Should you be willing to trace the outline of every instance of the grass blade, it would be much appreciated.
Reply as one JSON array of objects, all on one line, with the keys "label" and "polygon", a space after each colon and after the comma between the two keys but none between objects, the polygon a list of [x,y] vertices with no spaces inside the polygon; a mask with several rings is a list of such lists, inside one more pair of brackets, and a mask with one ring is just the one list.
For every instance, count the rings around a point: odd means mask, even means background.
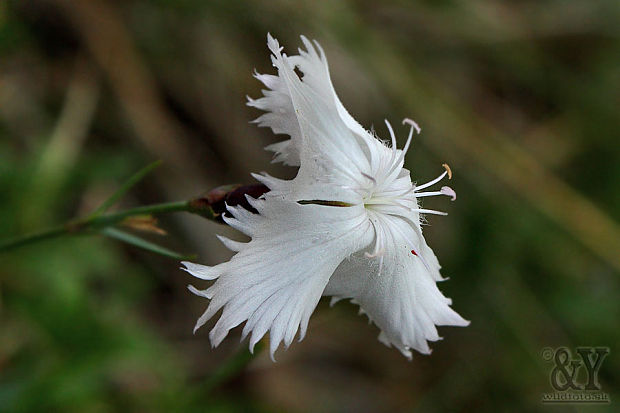
[{"label": "grass blade", "polygon": [[162,162],[159,160],[148,165],[133,175],[126,181],[122,184],[120,188],[116,191],[99,206],[93,213],[91,217],[97,216],[104,212],[117,202],[135,185],[139,182],[156,167],[160,166]]}]

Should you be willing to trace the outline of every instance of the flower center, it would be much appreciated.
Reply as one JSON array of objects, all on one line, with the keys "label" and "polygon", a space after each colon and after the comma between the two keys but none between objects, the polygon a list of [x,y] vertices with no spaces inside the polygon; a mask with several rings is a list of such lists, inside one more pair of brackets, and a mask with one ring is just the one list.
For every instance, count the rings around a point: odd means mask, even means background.
[{"label": "flower center", "polygon": [[[370,148],[371,160],[374,170],[373,175],[362,172],[362,178],[359,182],[359,186],[353,190],[360,194],[369,219],[375,230],[375,242],[373,250],[364,254],[368,258],[378,258],[379,274],[381,273],[389,235],[387,231],[396,231],[405,239],[411,248],[411,254],[421,259],[424,265],[430,270],[422,255],[415,249],[417,244],[407,236],[406,232],[389,222],[388,216],[400,217],[409,222],[419,231],[419,214],[425,214],[448,215],[444,212],[428,209],[420,208],[417,199],[425,197],[442,195],[450,197],[453,202],[456,198],[456,192],[448,186],[443,186],[439,191],[422,191],[442,181],[445,177],[452,178],[452,173],[448,164],[443,164],[445,171],[436,178],[419,186],[412,184],[408,173],[403,173],[404,158],[410,146],[414,131],[420,134],[420,128],[415,122],[406,118],[403,123],[411,126],[406,144],[401,151],[397,149],[395,134],[389,122],[385,121],[391,137],[391,150],[378,142],[376,147]],[[304,205],[313,204],[334,207],[350,207],[355,205],[346,202],[325,200],[299,200],[299,204]]]},{"label": "flower center", "polygon": [[448,215],[444,212],[428,209],[420,208],[417,199],[425,197],[442,195],[449,196],[453,202],[456,198],[456,193],[451,187],[443,186],[439,191],[423,191],[439,182],[447,175],[450,180],[452,176],[451,169],[447,164],[443,164],[445,171],[438,177],[424,184],[417,186],[411,183],[408,173],[403,173],[404,157],[410,145],[414,130],[419,133],[420,129],[415,122],[406,119],[402,122],[411,126],[407,141],[403,149],[399,152],[396,146],[396,139],[391,125],[386,121],[392,142],[392,149],[389,154],[386,149],[380,153],[385,156],[375,162],[377,166],[374,176],[362,173],[367,182],[361,190],[364,206],[368,212],[369,219],[375,230],[375,244],[373,250],[364,254],[368,258],[377,258],[380,275],[383,265],[383,257],[386,250],[388,235],[386,230],[395,231],[407,240],[413,256],[419,257],[428,269],[428,266],[423,257],[416,249],[414,240],[408,239],[407,232],[392,224],[387,216],[393,216],[400,217],[416,226],[419,219],[418,213],[427,214]]}]

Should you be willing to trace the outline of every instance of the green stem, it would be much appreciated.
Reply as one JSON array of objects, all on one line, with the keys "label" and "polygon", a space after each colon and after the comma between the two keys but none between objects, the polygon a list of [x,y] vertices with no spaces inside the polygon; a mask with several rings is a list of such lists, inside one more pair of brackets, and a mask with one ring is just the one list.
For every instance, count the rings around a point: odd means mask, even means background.
[{"label": "green stem", "polygon": [[79,219],[38,232],[19,237],[0,243],[0,252],[4,252],[29,244],[34,243],[48,239],[83,232],[89,230],[99,230],[116,224],[128,217],[138,215],[156,214],[185,211],[194,213],[198,212],[190,205],[190,201],[173,202],[157,204],[139,207],[119,212]]},{"label": "green stem", "polygon": [[[180,201],[178,202],[174,202],[150,205],[146,206],[138,207],[131,209],[114,213],[98,216],[84,220],[84,223],[90,228],[101,228],[113,225],[131,216],[141,215],[156,214],[187,211],[191,212],[191,208],[188,201]],[[77,225],[81,224],[78,220]]]},{"label": "green stem", "polygon": [[64,235],[68,233],[67,228],[65,225],[55,227],[51,228],[38,232],[19,237],[0,243],[0,252],[8,251],[12,249],[20,247],[27,244],[34,243],[45,240],[51,238],[58,237]]}]

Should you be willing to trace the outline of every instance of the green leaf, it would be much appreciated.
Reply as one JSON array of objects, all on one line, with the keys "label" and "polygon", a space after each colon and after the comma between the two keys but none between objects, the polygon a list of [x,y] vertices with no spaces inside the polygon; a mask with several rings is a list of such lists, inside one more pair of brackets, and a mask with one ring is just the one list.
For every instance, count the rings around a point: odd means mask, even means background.
[{"label": "green leaf", "polygon": [[135,185],[139,182],[156,167],[160,166],[162,162],[159,160],[148,165],[136,173],[123,183],[120,188],[116,191],[97,208],[91,215],[91,217],[97,216],[104,212],[117,202]]},{"label": "green leaf", "polygon": [[101,230],[100,232],[104,235],[109,237],[135,246],[157,254],[178,260],[192,260],[196,258],[195,255],[183,255],[133,235],[119,230],[115,228],[109,227]]}]

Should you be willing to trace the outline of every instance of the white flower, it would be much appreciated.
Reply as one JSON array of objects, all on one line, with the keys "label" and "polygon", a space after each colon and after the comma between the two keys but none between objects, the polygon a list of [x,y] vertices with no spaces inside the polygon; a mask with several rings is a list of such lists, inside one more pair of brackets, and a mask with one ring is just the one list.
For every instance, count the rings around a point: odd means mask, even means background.
[{"label": "white flower", "polygon": [[445,186],[438,191],[421,192],[451,174],[449,168],[435,180],[419,186],[412,184],[409,171],[402,167],[414,131],[421,131],[414,122],[407,119],[403,122],[411,127],[404,150],[397,149],[393,128],[386,122],[391,138],[391,148],[376,138],[353,119],[339,101],[331,82],[326,59],[320,45],[301,38],[307,50],[299,50],[299,55],[287,56],[274,38],[268,35],[268,44],[278,75],[254,74],[268,89],[260,99],[249,99],[248,105],[267,112],[254,121],[260,126],[270,127],[274,133],[290,135],[290,139],[268,146],[275,154],[274,160],[300,168],[293,180],[281,180],[265,174],[253,176],[269,187],[270,191],[258,199],[247,198],[259,214],[254,214],[240,207],[227,207],[232,217],[223,218],[229,225],[251,237],[251,242],[243,243],[220,237],[225,246],[237,253],[230,260],[212,267],[185,262],[186,270],[199,279],[217,281],[204,291],[189,287],[192,292],[212,301],[197,323],[196,330],[223,308],[222,314],[210,333],[212,347],[219,345],[231,329],[245,322],[241,339],[250,335],[250,350],[269,330],[271,357],[282,341],[287,348],[298,333],[300,341],[305,335],[309,319],[321,296],[332,296],[332,304],[341,299],[351,299],[381,330],[379,341],[397,347],[406,357],[411,358],[411,348],[427,355],[430,351],[427,341],[440,340],[436,325],[467,326],[468,322],[450,308],[451,300],[442,295],[435,282],[442,280],[437,259],[424,240],[420,223],[420,213],[444,213],[420,208],[417,198],[435,195],[457,196],[451,188]]}]

